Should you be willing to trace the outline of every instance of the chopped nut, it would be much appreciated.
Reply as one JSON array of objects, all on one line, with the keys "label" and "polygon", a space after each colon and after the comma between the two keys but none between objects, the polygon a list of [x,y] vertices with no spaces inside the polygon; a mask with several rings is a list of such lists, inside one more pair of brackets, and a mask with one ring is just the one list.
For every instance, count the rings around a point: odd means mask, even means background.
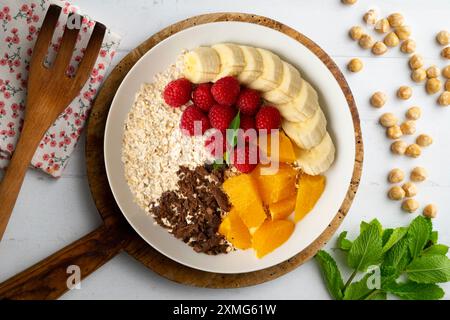
[{"label": "chopped nut", "polygon": [[418,120],[421,116],[421,111],[420,107],[415,106],[410,108],[409,108],[406,113],[406,118],[410,120]]},{"label": "chopped nut", "polygon": [[360,37],[359,42],[360,47],[364,49],[368,49],[373,47],[375,41],[374,40],[370,35],[364,34]]},{"label": "chopped nut", "polygon": [[387,48],[385,44],[383,42],[379,41],[377,41],[372,48],[372,53],[376,55],[382,55],[387,52]]},{"label": "chopped nut", "polygon": [[409,213],[412,213],[416,211],[419,207],[419,203],[414,199],[407,199],[403,201],[402,205],[402,209],[405,211]]},{"label": "chopped nut", "polygon": [[375,10],[373,9],[371,9],[365,13],[363,17],[363,19],[367,24],[374,25],[376,23],[377,19],[377,14]]},{"label": "chopped nut", "polygon": [[400,127],[403,134],[406,135],[411,135],[415,133],[416,131],[416,126],[415,121],[411,120],[406,120],[408,121],[403,122]]},{"label": "chopped nut", "polygon": [[401,126],[395,125],[394,126],[387,128],[386,135],[387,133],[387,137],[394,140],[400,138],[403,134],[400,127]]},{"label": "chopped nut", "polygon": [[410,37],[411,33],[411,28],[408,26],[400,26],[396,28],[395,32],[400,40],[406,40]]},{"label": "chopped nut", "polygon": [[424,64],[423,58],[419,55],[418,54],[414,54],[409,60],[409,65],[411,69],[415,70],[422,67]]},{"label": "chopped nut", "polygon": [[357,58],[353,58],[355,59],[351,59],[347,66],[348,70],[355,73],[355,72],[359,72],[363,67],[363,64],[361,60]]},{"label": "chopped nut", "polygon": [[416,139],[416,143],[421,147],[425,147],[430,146],[433,142],[433,141],[432,137],[426,134],[420,134]]},{"label": "chopped nut", "polygon": [[403,53],[411,53],[415,52],[416,48],[416,42],[412,39],[408,39],[404,41],[403,41],[400,48]]},{"label": "chopped nut", "polygon": [[406,183],[402,185],[402,188],[405,192],[406,197],[413,197],[417,195],[417,188],[415,184],[411,182],[406,182]]},{"label": "chopped nut", "polygon": [[388,181],[391,183],[398,183],[402,182],[405,176],[403,171],[397,168],[390,170],[388,177]]},{"label": "chopped nut", "polygon": [[350,29],[349,34],[349,36],[354,40],[359,40],[364,33],[362,27],[358,26],[354,26]]},{"label": "chopped nut", "polygon": [[[438,100],[438,104],[442,106],[449,106],[450,104],[450,91],[445,91],[439,96]],[[446,86],[449,81],[448,79],[446,85]]]},{"label": "chopped nut", "polygon": [[390,26],[395,28],[398,27],[402,26],[404,23],[404,17],[399,13],[394,13],[390,15],[389,15],[387,19],[388,19]]},{"label": "chopped nut", "polygon": [[419,68],[417,69],[412,71],[411,76],[412,80],[417,83],[425,81],[427,77],[426,72],[423,68]]},{"label": "chopped nut", "polygon": [[377,91],[379,92],[375,92],[371,97],[370,102],[373,107],[380,108],[384,106],[386,102],[387,98],[386,94],[383,93],[383,92]]},{"label": "chopped nut", "polygon": [[348,5],[352,5],[356,3],[358,1],[356,0],[341,0],[342,3]]},{"label": "chopped nut", "polygon": [[404,155],[406,151],[407,145],[407,143],[401,140],[397,140],[391,144],[391,149],[392,153],[396,154],[397,155]]},{"label": "chopped nut", "polygon": [[394,47],[398,45],[399,43],[399,39],[395,32],[389,32],[384,38],[384,40],[383,40],[386,45],[390,47]]},{"label": "chopped nut", "polygon": [[412,144],[408,146],[405,151],[405,155],[409,157],[416,158],[420,156],[421,154],[421,149],[419,145],[417,144]]},{"label": "chopped nut", "polygon": [[397,118],[394,114],[390,113],[385,113],[380,117],[379,121],[382,126],[388,128],[393,126],[397,124],[398,123],[398,119]]},{"label": "chopped nut", "polygon": [[439,44],[445,46],[449,44],[450,44],[450,33],[448,31],[442,30],[444,31],[441,31],[437,34],[436,39]]},{"label": "chopped nut", "polygon": [[389,31],[390,27],[388,19],[384,18],[379,20],[378,20],[375,25],[374,29],[379,33],[385,33]]},{"label": "chopped nut", "polygon": [[446,59],[450,59],[450,46],[445,48],[441,51],[441,56]]},{"label": "chopped nut", "polygon": [[403,100],[408,100],[412,95],[412,88],[408,86],[402,86],[398,89],[397,93],[397,97]]},{"label": "chopped nut", "polygon": [[388,192],[388,197],[392,200],[397,201],[402,200],[405,196],[405,191],[399,186],[394,186],[390,188]]},{"label": "chopped nut", "polygon": [[437,215],[437,207],[433,204],[428,204],[428,205],[424,207],[423,211],[423,215],[428,218],[435,218]]},{"label": "chopped nut", "polygon": [[442,75],[447,79],[450,79],[450,65],[446,66],[442,71]]},{"label": "chopped nut", "polygon": [[430,66],[426,71],[427,77],[430,78],[435,78],[439,77],[441,73],[440,69],[436,66]]},{"label": "chopped nut", "polygon": [[441,81],[437,78],[430,78],[432,79],[428,79],[426,83],[426,90],[428,94],[434,94],[441,90],[442,86],[442,85]]},{"label": "chopped nut", "polygon": [[421,182],[425,181],[428,175],[426,170],[424,168],[420,167],[416,167],[411,171],[410,175],[410,179],[415,182]]}]

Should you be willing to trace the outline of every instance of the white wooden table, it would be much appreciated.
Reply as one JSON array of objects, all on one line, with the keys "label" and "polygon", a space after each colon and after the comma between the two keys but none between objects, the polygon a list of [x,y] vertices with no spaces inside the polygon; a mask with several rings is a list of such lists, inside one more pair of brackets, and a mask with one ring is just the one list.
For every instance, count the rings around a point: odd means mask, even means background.
[{"label": "white wooden table", "polygon": [[[276,19],[307,35],[328,52],[345,73],[356,99],[361,118],[365,149],[364,171],[359,191],[352,207],[339,231],[349,230],[351,237],[357,233],[360,221],[377,218],[386,226],[406,225],[414,217],[400,211],[399,204],[386,200],[386,173],[396,166],[407,170],[415,165],[424,165],[431,175],[427,182],[420,184],[418,199],[422,205],[432,201],[440,207],[439,216],[434,222],[443,243],[450,244],[450,214],[449,210],[450,180],[449,160],[450,156],[450,108],[439,108],[435,102],[436,97],[427,97],[422,86],[410,82],[406,56],[397,48],[382,57],[374,57],[367,51],[362,50],[348,38],[347,31],[353,25],[361,23],[362,14],[372,7],[378,7],[383,15],[398,11],[404,14],[418,44],[418,51],[424,56],[427,65],[435,64],[443,68],[446,62],[439,56],[440,48],[433,39],[437,32],[443,29],[450,31],[450,4],[448,0],[359,0],[356,6],[342,6],[339,0],[288,0],[284,1],[254,0],[232,0],[222,1],[200,0],[110,0],[106,1],[76,0],[77,4],[86,12],[124,36],[121,49],[115,60],[115,64],[130,50],[165,26],[194,15],[210,12],[229,11],[255,13]],[[29,172],[5,236],[0,245],[0,281],[5,280],[94,229],[101,221],[91,198],[87,183],[83,142],[81,142],[62,178],[57,181],[37,172]],[[82,290],[74,290],[64,295],[64,299],[236,299],[329,299],[315,262],[310,262],[281,278],[256,287],[228,290],[199,289],[175,284],[156,275],[125,254],[121,254],[82,282]],[[377,121],[381,112],[389,110],[401,116],[409,105],[420,105],[425,116],[418,122],[418,131],[431,134],[436,142],[417,160],[393,157],[388,150],[389,143]],[[368,103],[369,95],[376,90],[382,90],[388,94],[389,102],[382,111],[371,108]],[[347,61],[354,56],[362,57],[365,66],[363,72],[349,75],[345,68]],[[414,88],[413,98],[404,103],[395,98],[395,90],[404,83]],[[445,284],[446,298],[450,299],[450,284]],[[328,248],[335,244],[332,240]]]}]

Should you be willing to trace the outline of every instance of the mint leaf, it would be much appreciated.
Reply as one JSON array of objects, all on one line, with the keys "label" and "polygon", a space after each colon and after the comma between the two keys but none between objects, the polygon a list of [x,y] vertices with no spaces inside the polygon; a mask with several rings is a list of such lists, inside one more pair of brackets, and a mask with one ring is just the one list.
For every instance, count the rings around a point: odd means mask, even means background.
[{"label": "mint leaf", "polygon": [[406,268],[406,272],[409,279],[418,283],[439,283],[446,282],[450,281],[450,261],[447,256],[439,255],[427,255],[415,258]]},{"label": "mint leaf", "polygon": [[360,227],[360,234],[364,232],[370,225],[372,225],[376,226],[379,231],[380,235],[382,235],[383,231],[383,229],[381,223],[376,219],[374,219],[368,223],[363,221],[361,222]]},{"label": "mint leaf", "polygon": [[444,256],[448,253],[449,247],[445,245],[439,244],[435,244],[425,249],[422,253],[422,255],[444,255]]},{"label": "mint leaf", "polygon": [[384,247],[387,242],[391,236],[394,230],[394,229],[389,228],[384,230],[383,229],[382,238],[382,246]]},{"label": "mint leaf", "polygon": [[409,241],[409,247],[412,258],[419,256],[419,255],[424,248],[428,241],[431,235],[432,229],[431,221],[421,216],[419,216],[413,220],[410,225],[407,233]]},{"label": "mint leaf", "polygon": [[342,291],[344,284],[339,270],[335,261],[326,251],[321,250],[316,254],[315,258],[319,264],[321,268],[322,274],[329,292],[332,297],[337,300],[342,300],[343,296]]},{"label": "mint leaf", "polygon": [[[388,239],[383,244],[383,253],[387,252],[390,249],[407,234],[408,230],[409,229],[405,227],[401,227],[393,230],[390,235]],[[388,229],[383,232],[383,237],[385,233]]]},{"label": "mint leaf", "polygon": [[347,262],[350,267],[359,271],[365,271],[368,266],[376,264],[380,262],[382,255],[382,247],[381,232],[376,224],[371,224],[368,226],[366,226],[365,231],[360,234],[355,240],[351,248],[348,253]]},{"label": "mint leaf", "polygon": [[437,244],[438,240],[438,232],[436,231],[432,231],[430,237],[429,242],[430,240],[431,244]]},{"label": "mint leaf", "polygon": [[240,110],[231,122],[229,128],[226,133],[226,138],[228,143],[230,144],[231,148],[234,148],[237,144],[238,135],[238,131],[240,126]]},{"label": "mint leaf", "polygon": [[396,269],[399,275],[403,271],[406,266],[410,263],[412,259],[409,252],[408,243],[408,238],[403,238],[398,242],[385,254],[384,261],[381,267],[392,267]]},{"label": "mint leaf", "polygon": [[346,238],[347,234],[347,231],[345,231],[341,233],[338,238],[337,243],[338,248],[344,251],[348,251],[350,250],[353,243],[349,240]]},{"label": "mint leaf", "polygon": [[434,300],[441,299],[444,295],[444,291],[438,285],[434,284],[421,284],[410,281],[404,283],[400,283],[392,282],[385,286],[384,290],[401,298],[407,300]]},{"label": "mint leaf", "polygon": [[344,295],[343,300],[361,300],[363,299],[373,291],[373,289],[369,289],[367,283],[368,279],[371,275],[370,274],[366,274],[361,280],[351,283],[345,291]]}]

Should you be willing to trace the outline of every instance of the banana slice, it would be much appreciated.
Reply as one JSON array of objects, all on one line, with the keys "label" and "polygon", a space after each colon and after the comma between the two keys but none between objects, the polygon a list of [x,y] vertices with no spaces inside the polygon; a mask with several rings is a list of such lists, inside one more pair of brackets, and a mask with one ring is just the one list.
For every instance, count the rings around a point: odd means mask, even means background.
[{"label": "banana slice", "polygon": [[296,144],[296,145],[302,149],[308,150],[316,146],[321,142],[323,138],[326,133],[326,129],[327,121],[323,112],[319,107],[313,117],[302,122],[291,122],[283,119],[282,123],[282,127],[285,132]]},{"label": "banana slice", "polygon": [[335,147],[332,140],[330,136],[327,131],[322,141],[315,147],[309,150],[305,150],[297,148],[295,149],[297,158],[296,163],[304,172],[310,175],[318,175],[323,173],[328,170],[334,161],[335,157]]},{"label": "banana slice", "polygon": [[247,85],[250,88],[264,92],[272,90],[279,86],[281,82],[283,74],[283,65],[281,60],[278,56],[271,52],[265,49],[257,48],[258,52],[261,54],[263,61],[263,71],[261,75],[257,79]]},{"label": "banana slice", "polygon": [[306,81],[302,79],[301,85],[296,97],[292,101],[285,104],[275,105],[280,112],[281,115],[287,120],[293,122],[301,122],[305,121],[313,116],[319,108],[318,95],[314,88]]},{"label": "banana slice", "polygon": [[215,80],[228,76],[236,76],[241,73],[245,66],[244,54],[239,46],[235,44],[225,43],[213,45],[212,48],[216,51],[219,56],[220,61],[221,65],[219,73]]},{"label": "banana slice", "polygon": [[279,86],[273,90],[263,93],[262,97],[268,101],[275,104],[285,104],[293,100],[299,93],[301,86],[302,79],[298,70],[290,64],[282,60],[283,70],[283,77],[281,82]]},{"label": "banana slice", "polygon": [[219,56],[215,50],[209,47],[199,47],[185,54],[184,58],[184,62],[183,75],[189,80],[194,83],[199,83],[210,82],[214,80],[220,72],[221,64]]},{"label": "banana slice", "polygon": [[240,45],[240,49],[241,49],[244,56],[245,63],[245,67],[237,77],[241,84],[247,85],[255,80],[262,74],[263,70],[263,59],[261,55],[257,49],[253,47]]}]

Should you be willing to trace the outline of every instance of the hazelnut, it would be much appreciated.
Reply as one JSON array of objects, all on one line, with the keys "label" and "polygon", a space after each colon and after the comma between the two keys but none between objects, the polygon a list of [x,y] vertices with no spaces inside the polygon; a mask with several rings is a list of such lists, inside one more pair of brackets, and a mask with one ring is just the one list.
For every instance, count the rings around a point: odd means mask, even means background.
[{"label": "hazelnut", "polygon": [[424,64],[423,58],[419,55],[418,54],[414,54],[414,55],[410,57],[409,61],[409,65],[411,69],[415,70],[422,67]]},{"label": "hazelnut", "polygon": [[379,41],[378,41],[373,45],[372,49],[372,53],[376,55],[382,55],[387,52],[387,47],[383,42]]},{"label": "hazelnut", "polygon": [[415,106],[410,108],[409,108],[405,114],[407,119],[412,120],[418,120],[421,116],[421,111],[420,107]]},{"label": "hazelnut", "polygon": [[402,209],[407,212],[409,213],[413,213],[414,212],[418,209],[419,205],[419,203],[414,199],[407,199],[403,201],[402,205]]},{"label": "hazelnut", "polygon": [[386,102],[387,98],[386,94],[383,93],[383,92],[377,91],[379,92],[375,92],[371,97],[370,102],[373,107],[380,108],[384,106]]},{"label": "hazelnut", "polygon": [[403,181],[404,177],[405,176],[403,171],[397,168],[390,170],[388,177],[388,181],[391,183],[398,183],[402,181]]},{"label": "hazelnut", "polygon": [[386,45],[390,47],[394,47],[398,45],[399,43],[399,39],[395,32],[389,32],[384,38],[384,40],[383,40]]},{"label": "hazelnut", "polygon": [[445,89],[446,91],[450,91],[450,79],[446,81],[445,85]]},{"label": "hazelnut", "polygon": [[404,155],[407,147],[407,143],[401,140],[397,140],[391,144],[391,150],[393,154],[400,155]]},{"label": "hazelnut", "polygon": [[428,218],[435,218],[437,215],[437,207],[433,204],[429,204],[425,206],[423,210],[423,215]]},{"label": "hazelnut", "polygon": [[412,144],[408,146],[405,151],[405,155],[409,157],[416,158],[420,156],[421,154],[421,149],[419,145],[417,144]]},{"label": "hazelnut", "polygon": [[401,86],[397,91],[397,97],[403,100],[408,100],[412,95],[412,88],[408,86]]},{"label": "hazelnut", "polygon": [[397,124],[398,122],[398,120],[394,114],[390,113],[385,113],[380,117],[379,121],[382,126],[388,128],[393,126]]},{"label": "hazelnut", "polygon": [[444,31],[441,31],[437,34],[436,39],[439,44],[445,46],[449,44],[450,44],[450,33],[448,31],[442,30]]},{"label": "hazelnut", "polygon": [[359,44],[361,48],[366,49],[372,48],[375,42],[373,38],[370,35],[364,34],[360,37],[359,42]]},{"label": "hazelnut", "polygon": [[430,78],[435,78],[439,77],[441,73],[440,69],[436,66],[430,66],[426,71],[427,77]]},{"label": "hazelnut", "polygon": [[354,41],[359,40],[364,33],[363,29],[359,26],[354,26],[350,29],[349,34],[349,35]]},{"label": "hazelnut", "polygon": [[405,192],[401,187],[397,186],[394,186],[390,188],[388,192],[388,197],[392,200],[397,201],[402,200],[405,196]]},{"label": "hazelnut", "polygon": [[400,127],[401,126],[395,125],[394,126],[387,128],[386,135],[387,133],[387,137],[394,140],[400,138],[403,134]]},{"label": "hazelnut", "polygon": [[356,3],[358,1],[356,0],[341,0],[342,3],[348,5],[352,5]]},{"label": "hazelnut", "polygon": [[404,122],[400,125],[401,130],[404,135],[411,135],[415,133],[416,131],[416,126],[415,121],[411,120],[408,120]]},{"label": "hazelnut", "polygon": [[400,26],[396,28],[395,32],[400,40],[406,40],[410,37],[411,33],[411,28],[408,26]]},{"label": "hazelnut", "polygon": [[[438,104],[442,106],[449,106],[450,104],[450,91],[445,91],[439,96],[438,100]],[[446,85],[446,86],[449,81],[448,79]]]},{"label": "hazelnut", "polygon": [[374,25],[376,23],[377,19],[377,14],[375,10],[373,9],[371,9],[365,13],[363,17],[363,19],[367,24]]},{"label": "hazelnut", "polygon": [[379,33],[387,33],[390,28],[389,21],[385,18],[378,20],[375,25],[374,29]]},{"label": "hazelnut", "polygon": [[399,13],[394,13],[390,15],[389,15],[387,19],[388,19],[390,26],[395,28],[398,27],[402,26],[404,23],[404,17]]},{"label": "hazelnut", "polygon": [[446,66],[442,71],[442,75],[447,79],[450,79],[450,65]]},{"label": "hazelnut", "polygon": [[433,142],[433,141],[432,137],[426,134],[420,134],[416,139],[416,143],[421,147],[425,147],[430,146]]},{"label": "hazelnut", "polygon": [[424,168],[420,167],[416,167],[411,171],[410,175],[410,179],[415,182],[421,182],[425,181],[428,175],[426,170]]},{"label": "hazelnut", "polygon": [[402,185],[402,188],[405,192],[406,197],[413,197],[417,195],[417,188],[415,184],[411,182],[407,182]]},{"label": "hazelnut", "polygon": [[428,79],[426,83],[426,90],[428,94],[434,94],[441,90],[442,86],[442,85],[441,81],[437,78],[430,78],[432,79]]},{"label": "hazelnut", "polygon": [[450,46],[445,48],[441,51],[441,56],[446,59],[450,59]]},{"label": "hazelnut", "polygon": [[355,73],[361,71],[363,67],[363,64],[361,60],[357,58],[355,58],[350,60],[347,66],[348,70]]},{"label": "hazelnut", "polygon": [[416,49],[416,42],[412,39],[408,39],[404,41],[403,41],[400,48],[403,53],[413,53]]},{"label": "hazelnut", "polygon": [[426,71],[422,68],[418,68],[418,69],[412,71],[411,76],[412,80],[417,83],[425,81],[427,77]]}]

